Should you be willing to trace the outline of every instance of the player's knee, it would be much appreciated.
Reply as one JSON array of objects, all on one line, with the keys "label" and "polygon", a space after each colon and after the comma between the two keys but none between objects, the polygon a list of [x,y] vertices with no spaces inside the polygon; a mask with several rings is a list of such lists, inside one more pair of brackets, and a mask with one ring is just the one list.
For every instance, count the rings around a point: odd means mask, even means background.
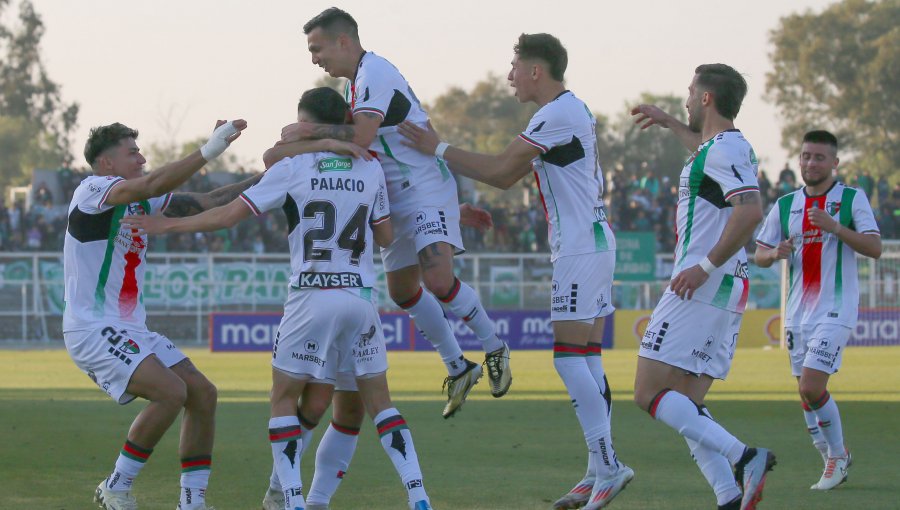
[{"label": "player's knee", "polygon": [[326,399],[308,398],[302,398],[298,411],[302,421],[306,421],[312,424],[318,424],[325,413],[330,403],[330,401]]},{"label": "player's knee", "polygon": [[426,289],[438,298],[443,300],[449,296],[454,287],[455,279],[452,274],[448,275],[436,272],[426,272],[423,276],[423,283]]},{"label": "player's knee", "polygon": [[188,398],[188,394],[187,385],[180,378],[170,378],[153,394],[149,396],[149,400],[160,404],[172,409],[179,410],[184,406]]},{"label": "player's knee", "polygon": [[826,390],[826,388],[822,385],[801,379],[799,386],[799,394],[804,401],[809,403],[818,401]]},{"label": "player's knee", "polygon": [[202,408],[210,410],[215,409],[217,403],[218,391],[216,386],[206,378],[202,376],[192,381],[188,385],[188,393],[189,397],[186,405],[196,408]]}]

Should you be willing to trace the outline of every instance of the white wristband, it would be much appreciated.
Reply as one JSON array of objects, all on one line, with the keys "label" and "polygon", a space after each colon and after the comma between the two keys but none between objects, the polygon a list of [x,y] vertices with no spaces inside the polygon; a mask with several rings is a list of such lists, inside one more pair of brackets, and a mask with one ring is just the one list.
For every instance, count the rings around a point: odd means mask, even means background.
[{"label": "white wristband", "polygon": [[200,149],[201,155],[206,161],[210,161],[214,159],[224,152],[228,146],[227,138],[238,132],[238,129],[229,121],[215,129],[211,137]]},{"label": "white wristband", "polygon": [[440,142],[437,146],[434,152],[434,155],[439,158],[444,159],[444,154],[446,150],[446,149],[451,145],[445,142]]},{"label": "white wristband", "polygon": [[707,274],[711,274],[717,267],[710,261],[708,257],[704,257],[698,264]]}]

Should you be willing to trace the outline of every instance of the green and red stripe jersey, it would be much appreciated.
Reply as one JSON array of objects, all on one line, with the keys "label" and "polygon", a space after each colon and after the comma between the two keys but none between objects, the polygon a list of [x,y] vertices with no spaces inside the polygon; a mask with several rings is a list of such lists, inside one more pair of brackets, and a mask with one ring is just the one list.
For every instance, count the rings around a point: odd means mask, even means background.
[{"label": "green and red stripe jersey", "polygon": [[771,249],[788,238],[792,239],[794,249],[788,263],[790,285],[784,321],[785,327],[829,323],[855,327],[857,319],[859,295],[856,254],[852,249],[832,234],[821,231],[809,222],[808,211],[813,208],[825,210],[846,228],[862,233],[880,235],[870,204],[863,191],[837,182],[824,194],[817,196],[808,196],[806,187],[781,197],[768,213],[756,242],[760,246]]}]

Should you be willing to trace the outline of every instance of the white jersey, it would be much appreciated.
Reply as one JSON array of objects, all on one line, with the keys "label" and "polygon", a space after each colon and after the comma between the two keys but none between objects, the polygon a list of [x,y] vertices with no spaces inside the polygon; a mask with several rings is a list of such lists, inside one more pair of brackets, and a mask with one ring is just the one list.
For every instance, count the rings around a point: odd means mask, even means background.
[{"label": "white jersey", "polygon": [[549,227],[548,235],[552,262],[558,257],[616,250],[615,238],[608,222],[603,201],[604,183],[597,152],[595,128],[596,121],[587,106],[569,91],[565,91],[537,111],[520,137],[525,142],[539,149],[541,153],[532,163]]},{"label": "white jersey", "polygon": [[425,128],[428,116],[406,80],[395,66],[385,59],[371,52],[366,52],[361,57],[354,79],[348,83],[344,97],[350,105],[353,114],[368,113],[378,115],[383,120],[369,149],[381,160],[394,215],[413,214],[420,204],[438,206],[448,203],[458,203],[455,180],[444,161],[432,155],[426,155],[401,143],[406,140],[399,134],[397,126],[402,122],[408,121]]},{"label": "white jersey", "polygon": [[785,327],[832,323],[854,328],[857,320],[859,295],[856,252],[832,234],[824,232],[810,224],[807,211],[813,207],[828,211],[843,227],[862,233],[880,235],[869,201],[863,191],[837,182],[824,195],[809,196],[804,188],[781,197],[771,209],[757,238],[757,244],[770,249],[789,238],[793,240],[794,251],[789,259],[790,285],[784,323]]},{"label": "white jersey", "polygon": [[374,243],[372,226],[388,219],[390,212],[383,172],[378,162],[356,159],[325,152],[300,155],[282,160],[270,168],[259,182],[242,193],[241,197],[256,215],[275,208],[283,208],[287,218],[292,275],[290,285],[295,288],[345,289],[370,301],[375,299],[373,292],[377,278],[373,258]]},{"label": "white jersey", "polygon": [[116,176],[90,176],[81,182],[74,192],[68,211],[68,221],[64,244],[65,311],[63,321],[63,331],[72,331],[97,327],[98,322],[107,319],[137,331],[146,331],[146,314],[141,294],[144,280],[147,237],[136,235],[136,230],[121,226],[119,220],[126,216],[156,213],[165,210],[171,198],[171,194],[125,205],[107,205],[106,201],[112,188],[125,180]]},{"label": "white jersey", "polygon": [[[733,210],[727,200],[741,193],[758,191],[758,163],[753,149],[738,129],[732,129],[720,133],[700,145],[687,161],[680,175],[676,223],[677,239],[674,256],[673,278],[682,271],[699,263],[720,239]],[[746,254],[743,246],[723,264],[712,272],[706,282],[693,293],[692,299],[731,311],[744,312],[749,292],[749,274]]]}]

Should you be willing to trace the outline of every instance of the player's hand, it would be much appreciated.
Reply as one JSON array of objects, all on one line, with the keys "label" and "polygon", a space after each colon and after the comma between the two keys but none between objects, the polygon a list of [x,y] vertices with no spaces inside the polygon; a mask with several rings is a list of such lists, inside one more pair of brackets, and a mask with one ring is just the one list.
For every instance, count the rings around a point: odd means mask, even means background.
[{"label": "player's hand", "polygon": [[791,257],[794,247],[792,238],[788,238],[788,239],[780,242],[775,248],[775,253],[776,259],[787,259]]},{"label": "player's hand", "polygon": [[639,125],[641,130],[646,129],[654,125],[658,125],[663,128],[669,128],[668,122],[672,117],[654,105],[641,104],[631,109],[632,116],[637,117],[634,122]]},{"label": "player's hand", "polygon": [[688,268],[679,273],[670,283],[671,290],[683,300],[692,298],[694,291],[700,287],[705,283],[709,276],[698,264]]},{"label": "player's hand", "polygon": [[283,127],[281,137],[282,141],[289,143],[312,138],[312,124],[305,122],[298,122]]},{"label": "player's hand", "polygon": [[405,121],[398,126],[399,133],[408,140],[400,142],[405,145],[413,148],[425,154],[434,154],[435,150],[440,142],[440,138],[429,121],[427,123],[427,129],[414,124],[408,121]]},{"label": "player's hand", "polygon": [[121,218],[120,222],[123,226],[131,228],[133,234],[140,235],[148,234],[152,235],[165,233],[173,223],[174,218],[170,218],[160,215],[132,215]]},{"label": "player's hand", "polygon": [[814,207],[807,210],[807,216],[811,225],[825,232],[834,233],[839,229],[840,224],[829,214],[825,210]]},{"label": "player's hand", "polygon": [[354,158],[370,161],[374,159],[369,150],[351,142],[331,139],[328,142],[329,151],[337,154],[348,155]]},{"label": "player's hand", "polygon": [[200,147],[201,156],[207,161],[211,161],[223,153],[231,143],[239,137],[241,133],[247,126],[247,122],[242,119],[237,119],[229,123],[224,120],[217,120],[214,130],[210,138],[204,145]]},{"label": "player's hand", "polygon": [[469,227],[474,228],[482,233],[493,227],[492,217],[490,213],[483,209],[479,208],[467,203],[462,203],[460,206],[460,224]]}]

